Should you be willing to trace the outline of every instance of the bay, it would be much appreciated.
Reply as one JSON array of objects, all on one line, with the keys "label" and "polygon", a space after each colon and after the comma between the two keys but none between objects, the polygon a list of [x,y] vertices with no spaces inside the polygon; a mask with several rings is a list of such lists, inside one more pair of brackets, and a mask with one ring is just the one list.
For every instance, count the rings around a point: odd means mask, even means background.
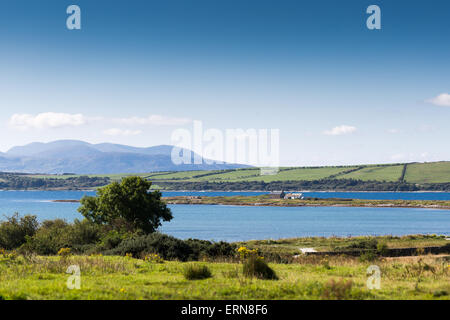
[{"label": "bay", "polygon": [[[399,235],[412,234],[441,234],[450,235],[450,210],[397,208],[356,208],[334,207],[253,207],[206,205],[169,205],[175,218],[171,221],[164,223],[160,231],[183,239],[194,238],[209,240],[237,241],[255,239],[272,239],[313,236]],[[82,216],[77,211],[79,203],[56,203],[51,200],[65,200],[80,199],[85,195],[96,195],[91,191],[0,191],[0,220],[4,215],[9,216],[15,213],[36,215],[40,221],[59,218],[71,221]],[[316,192],[304,194],[306,196],[326,198],[331,197],[370,199],[385,199],[450,200],[450,193],[406,193],[350,192]],[[163,196],[189,195],[212,196],[247,195],[264,194],[252,192],[164,192]]]}]

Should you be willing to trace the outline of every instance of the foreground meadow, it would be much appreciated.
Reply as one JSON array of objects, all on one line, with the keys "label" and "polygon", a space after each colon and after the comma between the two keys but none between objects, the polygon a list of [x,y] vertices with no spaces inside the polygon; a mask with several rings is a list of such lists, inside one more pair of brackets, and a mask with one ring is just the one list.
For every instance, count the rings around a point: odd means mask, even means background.
[{"label": "foreground meadow", "polygon": [[[269,264],[278,276],[278,280],[263,280],[243,275],[241,261],[210,262],[147,261],[126,256],[54,256],[46,257],[33,255],[25,256],[6,253],[0,256],[0,299],[445,299],[450,300],[450,255],[404,257],[398,258],[383,258],[370,262],[364,262],[357,258],[338,256],[334,257],[300,256],[295,262],[287,264]],[[200,280],[187,280],[185,276],[186,267],[193,266],[207,266],[211,273],[211,277]],[[369,276],[366,271],[371,264],[380,267],[380,289],[368,289],[367,282]],[[69,289],[66,283],[74,284],[73,278],[65,272],[70,265],[80,266],[80,289]]]}]

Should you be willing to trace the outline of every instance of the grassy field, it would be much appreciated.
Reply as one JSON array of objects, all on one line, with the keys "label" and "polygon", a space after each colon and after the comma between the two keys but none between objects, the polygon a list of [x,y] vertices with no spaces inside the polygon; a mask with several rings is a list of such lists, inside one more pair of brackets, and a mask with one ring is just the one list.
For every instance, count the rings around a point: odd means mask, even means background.
[{"label": "grassy field", "polygon": [[[322,179],[356,179],[366,181],[384,181],[393,182],[397,181],[401,178],[404,164],[393,164],[389,165],[372,165],[350,166],[320,167],[282,167],[276,175],[260,175],[260,168],[252,168],[229,170],[195,171],[167,172],[161,172],[130,174],[98,175],[87,175],[91,177],[109,177],[112,181],[117,181],[127,176],[136,175],[147,178],[153,181],[170,182],[225,182],[258,181],[270,182],[277,181],[310,181]],[[408,164],[405,176],[405,182],[422,184],[425,183],[441,183],[450,182],[450,161],[446,162],[418,163]],[[62,178],[76,177],[80,175],[29,175],[33,177],[44,178]]]},{"label": "grassy field", "polygon": [[450,178],[450,162],[434,162],[436,163],[416,164],[412,164],[408,165],[406,171],[405,180],[412,183],[438,183],[449,182]]},{"label": "grassy field", "polygon": [[[166,261],[162,263],[154,263],[128,257],[108,256],[73,256],[66,258],[58,257],[20,256],[15,258],[0,258],[0,299],[7,299],[446,299],[450,299],[450,256],[421,256],[383,259],[371,262],[361,262],[358,258],[340,257],[320,257],[310,256],[300,257],[294,264],[270,264],[280,280],[261,280],[243,276],[241,263],[235,262],[186,262]],[[184,269],[191,264],[208,266],[213,276],[203,280],[186,280],[183,275]],[[80,289],[68,289],[67,282],[70,275],[65,273],[69,265],[78,265],[81,270]],[[368,279],[367,268],[371,265],[377,265],[381,272],[380,289],[368,289],[367,284]]]},{"label": "grassy field", "polygon": [[398,181],[401,176],[404,165],[393,165],[391,166],[369,166],[353,172],[347,174],[341,175],[337,178],[346,179],[355,179],[367,181],[367,180],[390,181]]},{"label": "grassy field", "polygon": [[[244,247],[258,250],[259,254],[275,253],[288,255],[292,258],[284,263],[268,263],[277,275],[278,280],[264,280],[244,275],[242,259],[238,253],[233,257],[209,259],[193,262],[167,261],[160,259],[143,260],[127,256],[77,255],[57,256],[20,255],[13,252],[0,251],[0,299],[270,299],[441,299],[450,300],[450,254],[421,255],[419,249],[414,256],[392,258],[375,256],[370,259],[340,255],[330,256],[307,255],[301,254],[299,248],[313,248],[319,251],[330,251],[373,241],[391,248],[442,246],[449,243],[444,236],[430,235],[410,235],[410,236],[304,238],[250,241],[237,243],[237,247]],[[186,268],[194,266],[207,266],[212,276],[202,280],[188,280],[185,275]],[[71,274],[66,273],[68,266],[78,266],[80,271],[80,289],[69,289],[67,283]],[[372,289],[367,286],[369,266],[377,266],[380,271],[380,289]]]}]

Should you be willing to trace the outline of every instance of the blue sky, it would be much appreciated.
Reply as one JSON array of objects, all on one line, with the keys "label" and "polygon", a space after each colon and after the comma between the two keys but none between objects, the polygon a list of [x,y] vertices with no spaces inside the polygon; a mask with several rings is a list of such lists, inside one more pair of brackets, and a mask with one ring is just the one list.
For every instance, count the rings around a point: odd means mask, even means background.
[{"label": "blue sky", "polygon": [[[199,0],[117,1],[47,0],[39,1],[5,0],[0,3],[0,144],[0,151],[31,142],[64,139],[79,139],[94,143],[111,142],[140,146],[170,144],[171,133],[178,128],[192,128],[190,120],[201,120],[205,128],[229,129],[233,128],[280,129],[280,160],[282,165],[323,165],[415,161],[450,160],[450,127],[448,123],[450,115],[450,1],[440,1],[313,1]],[[367,30],[365,9],[373,3],[381,8],[382,30]],[[66,29],[66,9],[72,3],[81,7],[82,30]]]}]

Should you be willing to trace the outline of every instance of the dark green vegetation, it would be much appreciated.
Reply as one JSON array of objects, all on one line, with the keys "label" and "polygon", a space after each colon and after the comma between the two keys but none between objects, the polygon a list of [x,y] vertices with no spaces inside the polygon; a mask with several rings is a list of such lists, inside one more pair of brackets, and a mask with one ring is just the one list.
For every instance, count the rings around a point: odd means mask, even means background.
[{"label": "dark green vegetation", "polygon": [[68,223],[63,220],[49,220],[38,223],[35,216],[26,216],[22,217],[15,215],[0,223],[0,249],[13,250],[25,254],[56,255],[61,248],[70,248],[72,253],[81,254],[130,255],[144,258],[146,254],[155,253],[165,259],[185,261],[199,260],[203,257],[229,257],[234,255],[235,245],[222,242],[215,243],[209,241],[189,239],[182,240],[156,232],[148,234],[138,231],[133,232],[122,230],[110,225],[100,225],[86,220],[80,221],[76,220],[72,223]]},{"label": "dark green vegetation", "polygon": [[8,173],[0,173],[0,189],[13,190],[75,190],[100,187],[110,183],[110,179],[106,177],[70,176],[58,176],[60,177],[53,176],[49,177],[45,176],[32,176],[24,174]]},{"label": "dark green vegetation", "polygon": [[[450,191],[450,162],[434,162],[430,163],[418,163],[348,166],[322,167],[282,167],[278,173],[273,175],[261,175],[260,168],[251,168],[216,170],[169,171],[136,174],[153,182],[153,188],[164,190],[206,190],[229,191],[252,190],[256,191],[289,190],[325,190],[348,191]],[[80,177],[79,175],[67,175],[63,176],[47,175],[28,176],[35,179],[72,179]],[[92,178],[96,177],[118,181],[131,174],[111,174],[109,175],[88,175]]]}]

